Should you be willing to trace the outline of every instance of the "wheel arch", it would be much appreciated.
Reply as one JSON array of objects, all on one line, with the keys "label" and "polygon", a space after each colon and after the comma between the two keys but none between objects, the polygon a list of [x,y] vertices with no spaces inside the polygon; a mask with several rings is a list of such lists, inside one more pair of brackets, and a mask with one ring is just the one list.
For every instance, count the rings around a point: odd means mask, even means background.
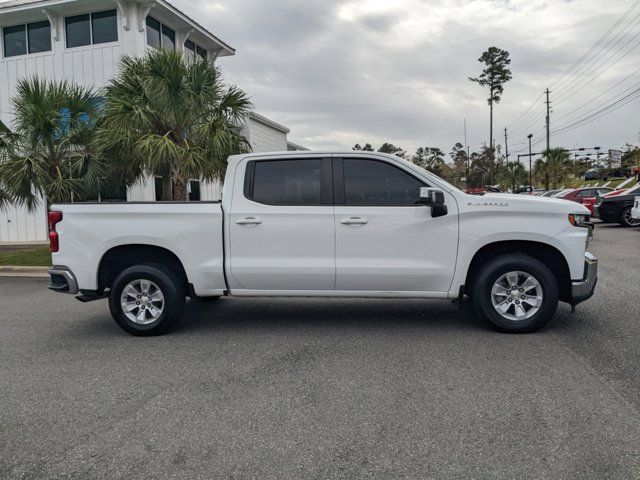
[{"label": "wheel arch", "polygon": [[552,271],[558,283],[560,299],[562,301],[568,301],[571,296],[571,278],[569,266],[565,257],[558,249],[551,245],[540,242],[528,240],[520,240],[516,241],[511,240],[507,241],[498,241],[485,245],[475,253],[467,271],[464,290],[466,294],[472,295],[473,291],[473,285],[476,277],[482,266],[488,261],[497,256],[516,253],[525,254],[542,262]]},{"label": "wheel arch", "polygon": [[104,253],[98,265],[97,276],[97,280],[98,292],[104,292],[105,289],[110,287],[117,276],[125,269],[138,264],[156,264],[161,265],[167,268],[179,278],[184,284],[186,291],[189,291],[189,284],[187,275],[183,264],[176,254],[165,248],[154,245],[142,244],[126,244],[113,247]]}]

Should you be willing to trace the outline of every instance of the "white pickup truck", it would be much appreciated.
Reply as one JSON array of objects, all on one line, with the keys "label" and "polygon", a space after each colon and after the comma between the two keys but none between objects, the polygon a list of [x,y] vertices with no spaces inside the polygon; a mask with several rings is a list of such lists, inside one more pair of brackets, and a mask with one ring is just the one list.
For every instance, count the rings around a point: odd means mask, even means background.
[{"label": "white pickup truck", "polygon": [[53,263],[50,290],[78,295],[83,302],[107,297],[114,320],[126,331],[139,336],[166,332],[182,315],[186,298],[239,296],[373,297],[455,299],[471,296],[478,314],[504,332],[529,332],[539,329],[554,315],[559,299],[574,306],[592,296],[597,278],[597,260],[586,250],[592,230],[586,207],[572,201],[516,195],[470,196],[421,168],[394,156],[365,152],[332,153],[314,152],[288,152],[234,156],[229,159],[221,202],[180,203],[62,204],[52,205],[49,218]]}]

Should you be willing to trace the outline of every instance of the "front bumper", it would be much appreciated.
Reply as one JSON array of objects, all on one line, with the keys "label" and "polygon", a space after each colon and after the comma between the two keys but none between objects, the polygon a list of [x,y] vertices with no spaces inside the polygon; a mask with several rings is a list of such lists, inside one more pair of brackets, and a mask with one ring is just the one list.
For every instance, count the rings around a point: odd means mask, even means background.
[{"label": "front bumper", "polygon": [[51,282],[48,287],[50,290],[61,293],[76,294],[79,292],[78,284],[75,276],[70,268],[63,266],[53,266],[47,270],[51,278]]},{"label": "front bumper", "polygon": [[597,281],[598,260],[591,253],[587,252],[585,254],[585,263],[583,280],[577,281],[572,281],[571,292],[571,305],[574,306],[587,300],[593,296]]}]

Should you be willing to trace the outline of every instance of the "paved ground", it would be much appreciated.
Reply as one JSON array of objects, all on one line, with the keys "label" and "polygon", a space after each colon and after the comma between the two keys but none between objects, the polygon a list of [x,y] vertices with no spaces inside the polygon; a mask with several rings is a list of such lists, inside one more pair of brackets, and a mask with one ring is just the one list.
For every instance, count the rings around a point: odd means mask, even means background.
[{"label": "paved ground", "polygon": [[596,298],[580,307],[575,316],[563,305],[555,321],[537,335],[513,336],[495,333],[476,321],[468,308],[461,312],[448,302],[420,301],[224,299],[214,304],[191,304],[180,330],[168,336],[146,339],[128,337],[111,321],[105,301],[84,305],[68,297],[47,292],[44,280],[0,278],[0,478],[149,479],[172,478],[278,479],[293,478],[330,478],[625,479],[640,478],[640,320],[638,306],[640,275],[640,231],[599,225],[593,249],[601,258],[601,278]]}]

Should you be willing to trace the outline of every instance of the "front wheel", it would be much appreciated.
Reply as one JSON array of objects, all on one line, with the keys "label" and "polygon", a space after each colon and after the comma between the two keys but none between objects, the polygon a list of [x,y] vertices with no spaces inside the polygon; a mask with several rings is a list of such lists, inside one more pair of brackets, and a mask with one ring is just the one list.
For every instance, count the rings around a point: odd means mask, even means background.
[{"label": "front wheel", "polygon": [[185,304],[185,292],[181,282],[177,275],[160,265],[150,264],[142,264],[127,268],[116,278],[111,287],[109,298],[109,304],[112,315],[117,324],[128,333],[139,336],[150,336],[164,333],[181,317]]},{"label": "front wheel", "polygon": [[546,265],[534,258],[523,254],[509,254],[494,259],[485,264],[476,278],[473,290],[473,300],[477,313],[487,320],[498,330],[509,333],[530,333],[538,330],[548,323],[556,311],[559,298],[559,291],[556,278]]},{"label": "front wheel", "polygon": [[640,226],[640,219],[634,219],[632,216],[632,207],[630,206],[625,208],[621,214],[620,219],[620,224],[624,227],[635,227]]}]

